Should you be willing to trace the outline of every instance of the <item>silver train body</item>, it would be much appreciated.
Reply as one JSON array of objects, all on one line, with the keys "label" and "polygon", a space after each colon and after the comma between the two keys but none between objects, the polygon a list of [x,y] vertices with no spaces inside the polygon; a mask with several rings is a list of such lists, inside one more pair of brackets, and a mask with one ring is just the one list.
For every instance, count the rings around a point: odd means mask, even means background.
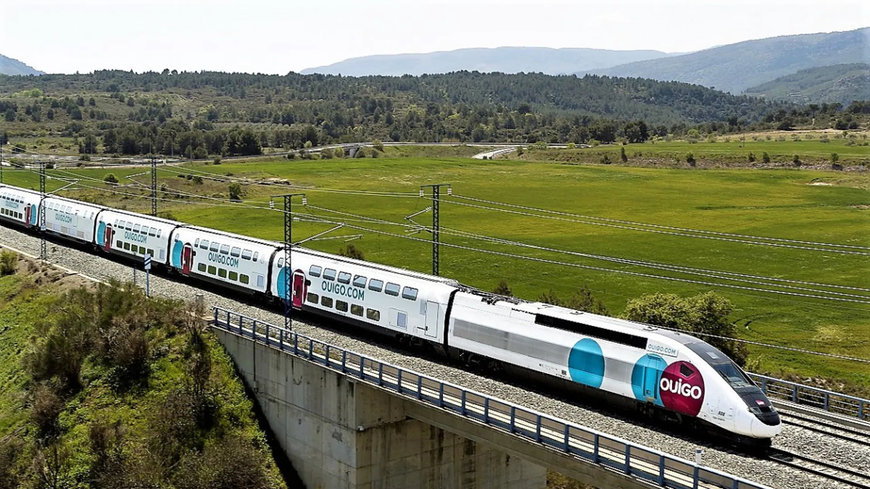
[{"label": "silver train body", "polygon": [[768,441],[781,431],[780,417],[764,394],[725,354],[695,337],[642,324],[481,292],[452,280],[297,247],[292,250],[291,269],[285,266],[283,244],[56,197],[40,198],[40,193],[0,184],[0,223],[37,229],[40,206],[46,206],[45,231],[64,239],[94,246],[98,250],[140,261],[146,253],[162,268],[211,285],[281,299],[288,297],[285,274],[291,274],[289,299],[294,308],[398,337],[414,345],[428,344],[443,353],[465,360],[504,365],[536,377],[598,390],[641,407],[657,408],[682,419],[691,418],[743,439]]}]

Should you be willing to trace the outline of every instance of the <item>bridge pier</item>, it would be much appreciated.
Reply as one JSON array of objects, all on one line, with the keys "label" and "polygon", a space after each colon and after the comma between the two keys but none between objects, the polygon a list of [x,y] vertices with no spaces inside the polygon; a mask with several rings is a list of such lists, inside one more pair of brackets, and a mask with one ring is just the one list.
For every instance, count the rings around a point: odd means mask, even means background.
[{"label": "bridge pier", "polygon": [[259,404],[275,436],[307,488],[458,488],[493,489],[506,487],[517,488],[544,488],[546,481],[546,468],[509,454],[494,445],[480,443],[411,417],[413,403],[314,364],[223,330],[214,330],[221,342],[234,360],[237,368],[257,396]]}]

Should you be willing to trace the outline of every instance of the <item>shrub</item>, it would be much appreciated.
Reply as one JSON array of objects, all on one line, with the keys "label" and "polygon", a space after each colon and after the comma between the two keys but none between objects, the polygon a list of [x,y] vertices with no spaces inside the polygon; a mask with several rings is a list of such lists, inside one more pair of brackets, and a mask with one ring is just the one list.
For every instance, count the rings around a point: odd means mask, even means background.
[{"label": "shrub", "polygon": [[762,156],[762,160],[764,164],[770,163],[771,159],[768,153],[767,152],[763,152]]},{"label": "shrub", "polygon": [[0,255],[0,276],[10,275],[16,272],[17,267],[18,257],[17,253],[10,251],[3,251]]},{"label": "shrub", "polygon": [[507,296],[512,296],[513,294],[506,280],[505,279],[501,279],[493,291],[493,293],[500,295]]},{"label": "shrub", "polygon": [[58,394],[54,386],[51,386],[46,383],[39,383],[32,389],[30,397],[30,419],[37,429],[37,436],[45,442],[55,439],[60,433],[59,416],[64,407],[64,403],[62,399]]},{"label": "shrub", "polygon": [[693,167],[696,165],[696,161],[694,155],[690,152],[686,155],[685,159],[688,164]]},{"label": "shrub", "polygon": [[364,260],[364,254],[362,250],[357,248],[354,244],[350,243],[339,249],[339,255],[359,260]]},{"label": "shrub", "polygon": [[624,163],[628,161],[628,159],[624,146],[622,147],[620,147],[620,157],[622,162]]},{"label": "shrub", "polygon": [[576,310],[588,312],[596,314],[607,315],[608,311],[606,307],[602,301],[594,297],[588,286],[584,284],[583,286],[576,291],[573,294],[564,305],[565,307]]},{"label": "shrub", "polygon": [[104,176],[103,180],[105,183],[112,184],[118,184],[119,181],[116,176],[112,173],[108,173],[108,174]]},{"label": "shrub", "polygon": [[384,151],[384,147],[383,143],[379,140],[374,140],[372,146],[379,151],[382,152]]},{"label": "shrub", "polygon": [[756,161],[756,156],[751,152],[749,152],[748,157],[748,161],[751,163]]},{"label": "shrub", "polygon": [[215,165],[220,165],[222,162],[222,158],[219,156],[214,158],[213,163]]}]

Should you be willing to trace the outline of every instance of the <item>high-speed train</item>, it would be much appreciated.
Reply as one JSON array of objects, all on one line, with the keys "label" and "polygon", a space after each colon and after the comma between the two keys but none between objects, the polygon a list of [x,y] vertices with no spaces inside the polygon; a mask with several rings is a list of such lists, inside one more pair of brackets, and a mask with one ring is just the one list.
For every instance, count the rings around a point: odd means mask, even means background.
[{"label": "high-speed train", "polygon": [[[219,287],[291,302],[295,309],[398,337],[413,347],[428,346],[470,365],[507,369],[555,384],[595,390],[649,412],[665,413],[679,420],[697,423],[745,443],[765,445],[782,430],[779,415],[764,394],[732,360],[711,345],[692,336],[637,323],[484,292],[448,279],[297,247],[292,250],[290,270],[284,262],[283,244],[53,196],[42,198],[38,192],[0,184],[0,222],[38,230],[40,206],[45,208],[45,232],[78,243],[93,245],[100,252],[141,260],[146,253],[165,270]],[[289,272],[291,288],[285,291],[286,276]]]}]

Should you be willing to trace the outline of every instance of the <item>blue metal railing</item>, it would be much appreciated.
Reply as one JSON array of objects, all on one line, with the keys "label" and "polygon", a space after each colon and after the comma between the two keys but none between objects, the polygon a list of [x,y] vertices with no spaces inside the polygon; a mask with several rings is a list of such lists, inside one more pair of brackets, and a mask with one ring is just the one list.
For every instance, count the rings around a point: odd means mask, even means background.
[{"label": "blue metal railing", "polygon": [[482,394],[359,354],[225,309],[214,307],[213,326],[294,355],[346,375],[436,408],[443,409],[544,446],[643,480],[661,487],[680,489],[712,488],[735,489],[759,489],[765,486],[721,472],[575,424],[566,422],[502,400]]},{"label": "blue metal railing", "polygon": [[753,373],[747,373],[755,381],[769,398],[785,400],[796,404],[808,406],[849,417],[854,417],[863,421],[870,421],[870,400],[793,382]]}]

